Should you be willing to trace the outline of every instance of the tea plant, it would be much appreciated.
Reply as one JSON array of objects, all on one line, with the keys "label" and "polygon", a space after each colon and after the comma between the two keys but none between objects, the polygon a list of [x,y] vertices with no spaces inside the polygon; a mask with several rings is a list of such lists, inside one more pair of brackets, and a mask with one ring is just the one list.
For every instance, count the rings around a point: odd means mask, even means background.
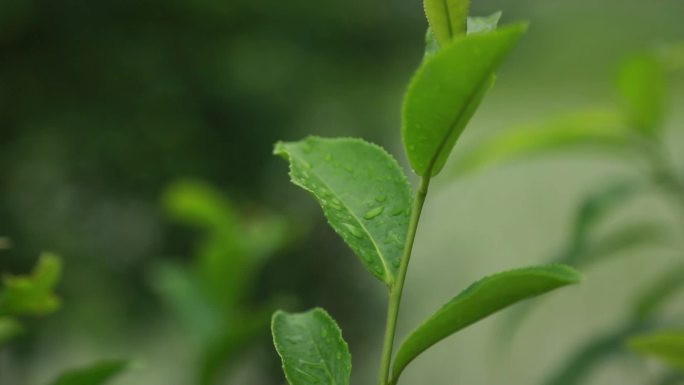
[{"label": "tea plant", "polygon": [[[658,223],[642,221],[637,223],[622,224],[606,234],[598,235],[597,226],[607,217],[641,194],[655,191],[684,218],[684,177],[669,158],[661,136],[667,108],[667,73],[684,65],[682,46],[673,45],[635,55],[627,60],[620,69],[618,78],[622,109],[588,110],[552,120],[537,127],[528,127],[493,137],[477,145],[456,162],[455,173],[461,175],[495,164],[533,155],[581,146],[603,149],[605,153],[635,162],[642,170],[640,177],[616,180],[587,197],[577,213],[566,244],[553,260],[583,269],[633,247],[656,243],[668,243],[668,227]],[[652,337],[639,337],[630,345],[635,349],[662,356],[670,360],[684,357],[684,350],[676,349],[677,333],[653,331],[672,322],[663,322],[662,309],[684,286],[684,264],[669,267],[638,295],[627,318],[611,331],[597,336],[582,347],[545,383],[551,385],[569,385],[581,383],[602,362],[611,356],[624,352],[625,341],[632,335],[646,332],[655,333]],[[517,313],[514,320],[509,320],[506,329],[513,330],[528,310]],[[668,374],[660,383],[682,378],[677,374]],[[682,239],[680,234],[673,239]],[[671,346],[667,340],[672,337]]]},{"label": "tea plant", "polygon": [[[512,270],[486,277],[473,284],[451,300],[410,334],[394,352],[395,331],[406,276],[421,213],[431,180],[442,170],[453,147],[494,81],[494,73],[526,29],[524,22],[497,28],[499,13],[487,18],[468,18],[468,1],[458,0],[425,0],[424,5],[429,25],[425,58],[408,86],[403,105],[402,139],[409,164],[419,178],[418,189],[413,193],[406,177],[395,159],[380,147],[359,139],[310,137],[298,142],[278,142],[273,152],[289,161],[291,182],[310,192],[319,203],[329,223],[355,253],[369,272],[388,288],[387,318],[377,385],[395,385],[408,364],[433,345],[468,326],[512,304],[579,281],[580,275],[570,267],[556,264]],[[350,384],[351,355],[336,323],[324,310],[317,308],[304,313],[292,314],[280,311],[273,314],[272,327],[275,347],[281,357],[286,378],[291,385],[327,384],[334,385]]]},{"label": "tea plant", "polygon": [[274,298],[256,307],[245,304],[254,289],[258,274],[267,260],[286,245],[292,234],[287,229],[285,219],[277,215],[257,212],[244,219],[230,201],[214,188],[203,182],[192,180],[182,180],[169,185],[162,198],[163,209],[171,219],[183,225],[198,228],[201,232],[201,238],[195,247],[193,259],[188,266],[169,262],[159,265],[153,274],[152,283],[158,293],[197,345],[199,359],[197,373],[198,383],[204,385],[215,383],[222,369],[239,358],[241,353],[250,347],[268,325],[271,314],[276,307]]},{"label": "tea plant", "polygon": [[[19,318],[30,316],[36,317],[45,316],[58,310],[60,306],[60,298],[53,292],[61,276],[62,263],[59,257],[50,253],[43,253],[29,275],[5,275],[0,286],[0,349],[12,339],[20,336],[25,330]],[[86,367],[65,371],[49,384],[53,385],[101,385],[121,372],[129,365],[126,361],[119,360],[115,361],[102,361]]]},{"label": "tea plant", "polygon": [[25,331],[19,318],[30,316],[44,316],[57,310],[60,305],[60,301],[53,291],[59,279],[61,268],[61,260],[55,255],[48,253],[43,253],[29,275],[5,275],[0,286],[0,347]]}]

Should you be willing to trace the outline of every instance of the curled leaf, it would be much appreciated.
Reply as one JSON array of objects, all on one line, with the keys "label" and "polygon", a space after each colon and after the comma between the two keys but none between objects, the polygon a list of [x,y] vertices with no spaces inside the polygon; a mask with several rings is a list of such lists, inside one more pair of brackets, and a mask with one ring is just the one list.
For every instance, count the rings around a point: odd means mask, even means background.
[{"label": "curled leaf", "polygon": [[424,61],[410,83],[404,99],[402,133],[403,142],[410,165],[417,174],[422,177],[434,176],[441,170],[457,140],[493,82],[494,72],[526,29],[526,24],[514,24],[492,32],[482,33],[459,37],[441,49],[438,53]]},{"label": "curled leaf", "polygon": [[329,139],[310,137],[299,142],[276,143],[275,154],[282,156],[290,162],[290,175],[293,183],[312,193],[320,205],[330,225],[352,249],[371,273],[379,279],[391,285],[396,276],[407,232],[411,201],[411,191],[407,180],[396,160],[381,148],[358,139]]}]

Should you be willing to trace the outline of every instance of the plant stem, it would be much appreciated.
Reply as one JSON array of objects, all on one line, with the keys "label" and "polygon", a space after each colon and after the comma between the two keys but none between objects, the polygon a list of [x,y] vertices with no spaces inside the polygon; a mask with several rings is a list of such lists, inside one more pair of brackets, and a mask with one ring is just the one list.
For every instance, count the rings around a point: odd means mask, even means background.
[{"label": "plant stem", "polygon": [[390,288],[390,293],[388,305],[386,325],[379,377],[378,385],[388,385],[393,346],[396,330],[396,326],[404,284],[420,217],[427,194],[430,181],[430,177],[422,177],[414,198],[408,230],[397,278]]}]

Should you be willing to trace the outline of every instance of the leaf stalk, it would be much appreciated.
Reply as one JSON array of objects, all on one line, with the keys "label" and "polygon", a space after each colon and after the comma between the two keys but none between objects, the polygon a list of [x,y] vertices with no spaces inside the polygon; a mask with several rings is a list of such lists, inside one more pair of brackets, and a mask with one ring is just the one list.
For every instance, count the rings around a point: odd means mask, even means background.
[{"label": "leaf stalk", "polygon": [[413,201],[409,226],[397,279],[390,288],[390,293],[388,303],[386,326],[382,353],[380,367],[378,385],[384,385],[395,384],[397,379],[390,380],[390,369],[397,322],[403,290],[417,230],[422,211],[427,195],[430,182],[430,176],[420,178],[420,182]]}]

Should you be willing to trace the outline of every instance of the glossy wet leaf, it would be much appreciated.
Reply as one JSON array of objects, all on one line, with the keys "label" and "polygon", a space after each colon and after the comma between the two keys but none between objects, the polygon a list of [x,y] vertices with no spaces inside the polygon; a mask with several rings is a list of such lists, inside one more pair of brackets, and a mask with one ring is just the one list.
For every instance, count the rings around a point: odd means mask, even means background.
[{"label": "glossy wet leaf", "polygon": [[289,385],[349,385],[351,369],[351,356],[346,343],[343,339],[339,328],[333,319],[323,310],[317,308],[304,313],[290,314],[280,311],[275,313],[272,320],[272,332],[276,349],[281,358],[284,372]]},{"label": "glossy wet leaf", "polygon": [[526,28],[526,24],[516,24],[491,32],[459,37],[441,49],[437,54],[423,61],[409,85],[404,101],[402,131],[403,142],[411,167],[419,176],[434,176],[441,170],[458,138],[480,103],[493,81],[493,73],[518,40]]},{"label": "glossy wet leaf", "polygon": [[77,369],[71,370],[62,374],[56,381],[52,382],[52,385],[100,385],[105,384],[123,371],[128,365],[128,361],[105,361],[96,363],[89,366]]},{"label": "glossy wet leaf", "polygon": [[424,0],[424,10],[430,27],[434,32],[436,39],[440,46],[444,46],[450,42],[452,38],[465,33],[466,24],[469,8],[469,0]]},{"label": "glossy wet leaf", "polygon": [[321,206],[325,216],[332,227],[352,249],[372,274],[389,285],[394,281],[399,264],[407,231],[411,201],[411,191],[407,179],[394,158],[381,148],[358,139],[329,139],[310,137],[301,142],[281,143],[276,144],[275,153],[287,159],[290,164],[290,175],[293,183],[312,193]]},{"label": "glossy wet leaf", "polygon": [[581,148],[601,150],[602,154],[607,151],[617,151],[624,152],[630,143],[628,134],[624,127],[622,118],[619,114],[609,111],[586,111],[558,118],[537,125],[527,126],[505,132],[491,137],[464,151],[462,155],[455,161],[452,171],[453,175],[459,176],[496,165],[562,150]]},{"label": "glossy wet leaf", "polygon": [[17,319],[12,317],[0,317],[0,347],[7,342],[13,338],[23,333],[24,329]]},{"label": "glossy wet leaf", "polygon": [[488,32],[496,30],[503,12],[499,11],[491,15],[483,17],[467,17],[467,33],[470,34],[484,32]]},{"label": "glossy wet leaf", "polygon": [[679,369],[684,371],[684,328],[677,330],[664,330],[638,336],[631,338],[628,342],[628,346],[633,350],[643,355],[653,357]]},{"label": "glossy wet leaf", "polygon": [[61,273],[61,260],[55,255],[48,253],[43,253],[29,275],[14,276],[10,275],[3,277],[2,287],[0,291],[0,315],[44,315],[55,311],[61,303],[53,291]]},{"label": "glossy wet leaf", "polygon": [[653,284],[641,293],[635,307],[635,313],[638,318],[643,319],[649,319],[656,313],[663,308],[664,305],[676,295],[684,290],[684,265],[680,265],[672,268],[669,268],[656,279]]},{"label": "glossy wet leaf", "polygon": [[513,304],[548,292],[567,285],[578,283],[582,278],[576,271],[569,267],[561,265],[547,265],[549,266],[534,267],[512,270],[486,277],[468,287],[445,305],[407,337],[398,350],[393,368],[393,379],[397,377],[409,363],[425,350],[443,339],[488,316]]},{"label": "glossy wet leaf", "polygon": [[624,63],[619,73],[619,87],[625,112],[634,128],[646,133],[653,134],[662,126],[665,115],[666,97],[666,73],[662,62],[656,55],[649,53],[644,53],[630,58]]}]

